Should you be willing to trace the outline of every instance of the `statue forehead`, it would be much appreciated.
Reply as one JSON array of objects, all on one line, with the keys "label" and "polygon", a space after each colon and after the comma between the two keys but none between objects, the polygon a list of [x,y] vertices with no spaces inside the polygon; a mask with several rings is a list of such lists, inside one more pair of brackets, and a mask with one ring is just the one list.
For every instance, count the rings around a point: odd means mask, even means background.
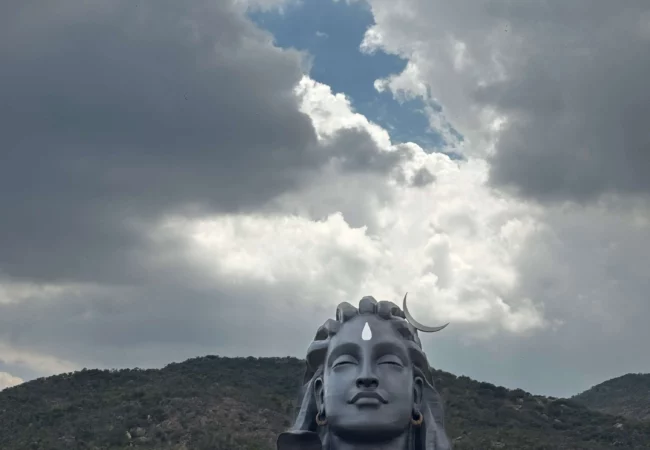
[{"label": "statue forehead", "polygon": [[373,342],[393,340],[401,342],[402,338],[389,321],[380,318],[374,315],[359,315],[349,320],[343,324],[332,340],[333,345],[344,342],[365,342]]}]

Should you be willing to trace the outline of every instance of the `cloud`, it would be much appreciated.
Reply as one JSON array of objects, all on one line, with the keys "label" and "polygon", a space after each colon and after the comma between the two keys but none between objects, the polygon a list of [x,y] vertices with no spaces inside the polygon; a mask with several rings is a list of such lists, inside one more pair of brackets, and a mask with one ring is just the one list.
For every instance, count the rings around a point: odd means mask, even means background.
[{"label": "cloud", "polygon": [[425,186],[435,181],[435,176],[429,172],[426,168],[423,167],[417,171],[413,177],[412,182],[413,186],[420,187]]},{"label": "cloud", "polygon": [[[351,111],[346,99],[309,80],[303,80],[303,91],[298,90],[304,111],[311,111],[320,148],[339,156],[308,186],[291,196],[280,197],[267,209],[242,213],[206,213],[200,217],[171,212],[150,226],[136,265],[145,268],[150,277],[136,284],[58,283],[55,288],[36,280],[30,284],[9,278],[3,280],[9,300],[0,305],[0,339],[14,348],[73,362],[79,367],[152,366],[202,353],[273,355],[287,353],[301,355],[313,332],[341,301],[350,301],[368,294],[397,301],[407,289],[413,300],[413,310],[421,320],[431,322],[454,321],[456,327],[475,337],[531,332],[548,326],[542,312],[534,300],[511,297],[517,277],[513,261],[521,242],[534,228],[536,211],[524,204],[484,188],[488,165],[480,162],[457,162],[442,154],[427,154],[415,144],[393,146],[382,131]],[[357,148],[363,157],[371,154],[365,175],[352,157],[356,147],[336,145],[349,130],[352,136],[369,136],[378,153]],[[436,177],[436,182],[417,187],[403,181],[412,179],[425,170]],[[395,155],[403,155],[390,164],[380,162]],[[296,324],[295,317],[307,318]]]},{"label": "cloud", "polygon": [[[232,354],[283,351],[292,340],[288,334],[265,349],[246,326],[257,323],[262,330],[266,316],[254,318],[260,299],[273,299],[264,283],[245,289],[207,271],[184,251],[188,243],[175,235],[158,241],[158,228],[173,218],[192,220],[265,214],[280,218],[290,208],[305,211],[307,196],[299,194],[325,181],[323,174],[341,174],[352,184],[367,180],[365,199],[387,197],[377,194],[379,185],[387,186],[393,171],[406,155],[392,149],[385,132],[347,109],[351,123],[327,129],[307,114],[303,55],[272,46],[272,37],[254,26],[244,15],[246,5],[235,2],[205,2],[182,6],[174,2],[119,2],[109,5],[68,0],[54,10],[14,4],[6,9],[1,33],[0,58],[6,70],[0,92],[8,107],[3,110],[2,163],[0,167],[0,207],[7,212],[0,226],[0,359],[15,372],[29,377],[87,367],[149,366],[206,353]],[[223,314],[241,314],[249,307],[252,317],[241,322]],[[294,286],[289,283],[275,295],[284,302]],[[333,197],[322,214],[335,217],[336,208]],[[271,322],[269,332],[278,335],[282,330]],[[306,232],[314,232],[311,222],[304,218]],[[160,266],[165,257],[174,263]],[[21,42],[20,52],[10,43]],[[357,202],[349,207],[362,210]]]},{"label": "cloud", "polygon": [[[4,131],[1,140],[3,162],[0,172],[0,208],[10,212],[0,226],[0,271],[11,277],[38,278],[46,282],[79,280],[132,282],[146,275],[141,267],[128,263],[147,250],[139,246],[150,222],[171,211],[193,213],[252,211],[282,194],[299,189],[305,180],[336,157],[351,171],[385,171],[395,161],[386,155],[375,155],[375,145],[360,132],[339,133],[337,146],[321,150],[311,119],[299,109],[299,98],[294,94],[306,68],[301,53],[272,46],[272,37],[254,26],[245,16],[241,4],[228,1],[194,3],[117,1],[109,5],[68,0],[56,7],[35,9],[24,3],[9,8],[0,33],[0,60],[6,69],[0,91],[5,107],[0,115]],[[363,151],[347,152],[348,147],[360,147]]]},{"label": "cloud", "polygon": [[[484,161],[489,165],[486,189],[495,188],[517,194],[524,205],[529,199],[541,204],[526,238],[521,240],[513,265],[517,280],[510,296],[530,299],[539,305],[548,326],[543,331],[517,340],[504,339],[472,341],[473,351],[483,347],[486,356],[478,356],[473,364],[483,364],[482,372],[508,384],[520,379],[533,390],[570,395],[572,386],[589,386],[620,373],[650,370],[637,344],[650,338],[639,318],[650,315],[647,279],[642,273],[650,243],[650,206],[648,202],[648,133],[642,121],[650,105],[644,83],[650,73],[650,65],[639,56],[648,45],[647,25],[650,11],[643,2],[634,2],[624,12],[607,2],[578,2],[567,5],[538,3],[522,5],[509,2],[455,2],[453,7],[443,2],[370,0],[376,24],[368,30],[361,47],[365,52],[384,50],[409,59],[404,71],[377,81],[377,89],[390,89],[396,97],[421,96],[432,104],[431,124],[440,129],[452,125],[466,138],[460,143],[448,138],[469,161]],[[496,361],[508,368],[497,371],[487,367]],[[470,363],[460,372],[472,373]]]},{"label": "cloud", "polygon": [[[271,37],[246,20],[242,2],[212,2],[190,6],[173,3],[92,3],[67,0],[56,11],[13,6],[1,27],[0,55],[8,70],[1,92],[9,107],[2,118],[9,132],[3,134],[0,201],[4,214],[0,234],[0,370],[25,379],[86,367],[152,367],[203,354],[302,356],[315,331],[342,300],[354,302],[366,294],[398,302],[408,290],[414,316],[428,324],[453,323],[445,332],[422,338],[434,367],[540,393],[569,395],[621,372],[650,370],[638,344],[647,341],[648,283],[643,271],[650,248],[650,206],[647,199],[602,192],[598,201],[539,203],[500,188],[495,175],[513,112],[479,99],[475,75],[492,80],[490,53],[475,52],[472,42],[498,40],[486,35],[479,7],[465,7],[463,21],[450,20],[435,28],[456,39],[449,48],[419,19],[428,9],[391,9],[395,3],[373,3],[377,25],[368,32],[366,43],[409,55],[408,70],[381,85],[405,96],[430,92],[443,106],[442,115],[431,105],[431,120],[463,131],[463,161],[426,151],[414,143],[394,144],[389,133],[356,112],[347,96],[309,78],[301,54],[273,47]],[[533,110],[549,99],[543,96],[529,99]],[[559,198],[583,198],[565,189]],[[499,53],[518,58],[517,48]],[[457,14],[440,5],[439,15]]]},{"label": "cloud", "polygon": [[[21,366],[42,373],[60,373],[73,371],[77,366],[72,363],[53,356],[28,349],[21,348],[0,342],[0,360],[5,364],[16,366]],[[3,327],[6,330],[15,332],[16,328]],[[6,332],[3,332],[2,337],[6,336]],[[21,334],[13,332],[16,336]],[[23,323],[28,323],[24,320]],[[15,340],[20,340],[20,336],[19,338]]]},{"label": "cloud", "polygon": [[0,372],[0,391],[6,388],[10,387],[15,386],[22,383],[23,381],[22,379],[11,375],[11,374],[4,372]]},{"label": "cloud", "polygon": [[642,56],[650,44],[648,29],[650,13],[647,2],[633,1],[623,10],[609,1],[579,1],[568,3],[535,2],[520,4],[507,1],[453,2],[418,0],[369,0],[377,24],[367,32],[363,47],[368,50],[382,49],[408,58],[409,63],[403,72],[380,82],[381,88],[389,88],[397,95],[419,95],[442,106],[442,113],[432,112],[432,120],[437,128],[450,122],[472,143],[465,149],[475,154],[491,155],[491,183],[541,201],[573,200],[587,201],[609,193],[629,193],[647,195],[650,191],[650,152],[650,136],[645,119],[650,112],[650,95],[646,85],[650,75],[650,60]]},{"label": "cloud", "polygon": [[286,7],[298,4],[300,0],[234,0],[234,4],[240,7],[244,10],[263,11],[278,10],[281,14]]},{"label": "cloud", "polygon": [[[525,344],[519,352],[538,356],[538,365],[578,379],[585,386],[591,386],[625,373],[650,371],[644,349],[638,343],[650,341],[650,331],[646,325],[646,319],[650,313],[648,294],[650,285],[645,268],[650,245],[650,204],[646,201],[613,197],[588,206],[554,207],[546,210],[539,232],[525,246],[517,265],[520,276],[519,292],[531,295],[543,305],[546,318],[550,321],[563,324],[553,331]],[[529,374],[544,389],[563,389],[558,382],[550,379],[543,380],[543,372]]]},{"label": "cloud", "polygon": [[[0,226],[0,318],[1,357],[28,373],[52,374],[83,365],[136,365],[168,362],[170,355],[190,356],[219,349],[232,353],[235,347],[215,346],[214,316],[224,304],[252,304],[264,294],[254,287],[245,292],[212,281],[204,291],[187,286],[196,264],[172,253],[177,262],[166,271],[158,268],[155,257],[180,244],[155,242],[150,234],[170,217],[199,218],[225,214],[284,214],[287,208],[305,209],[303,190],[325,181],[322,173],[341,174],[353,184],[366,179],[366,198],[387,198],[376,193],[405,156],[391,147],[386,133],[348,110],[349,124],[328,128],[333,133],[322,140],[316,132],[315,119],[305,113],[304,64],[302,54],[273,47],[271,36],[255,27],[244,15],[246,5],[239,2],[202,2],[191,6],[168,2],[119,2],[108,5],[67,0],[54,10],[22,4],[7,7],[1,32],[0,58],[6,70],[0,93],[8,106],[3,110],[2,165],[0,169],[0,207],[9,212]],[[242,333],[242,326],[226,321],[220,330]],[[337,209],[333,200],[322,212],[330,217]],[[129,344],[134,350],[126,356],[120,347]],[[239,351],[250,351],[258,345],[238,346]],[[197,324],[188,328],[177,317]],[[319,133],[325,137],[329,131],[321,125]],[[21,42],[20,52],[10,43]],[[176,283],[164,282],[163,274]]]}]

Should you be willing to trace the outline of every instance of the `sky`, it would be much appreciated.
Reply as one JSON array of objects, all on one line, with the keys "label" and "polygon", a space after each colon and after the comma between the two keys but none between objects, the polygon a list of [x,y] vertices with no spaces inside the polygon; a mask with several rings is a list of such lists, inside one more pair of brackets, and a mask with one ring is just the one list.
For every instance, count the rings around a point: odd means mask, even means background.
[{"label": "sky", "polygon": [[408,290],[411,312],[421,323],[450,325],[441,332],[420,337],[433,368],[543,395],[570,396],[615,376],[649,371],[650,309],[650,175],[649,80],[650,8],[645,1],[512,2],[501,0],[339,0],[218,0],[62,1],[45,5],[15,0],[0,5],[0,159],[0,389],[40,377],[86,368],[158,367],[202,355],[303,357],[318,327],[334,314],[339,302],[355,303],[365,295],[398,303]]}]

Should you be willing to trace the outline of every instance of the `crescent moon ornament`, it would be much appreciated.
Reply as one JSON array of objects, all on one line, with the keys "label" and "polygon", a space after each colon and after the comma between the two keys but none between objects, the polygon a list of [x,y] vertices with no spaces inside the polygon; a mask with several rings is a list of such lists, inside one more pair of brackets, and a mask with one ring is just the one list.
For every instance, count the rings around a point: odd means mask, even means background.
[{"label": "crescent moon ornament", "polygon": [[420,331],[425,332],[437,332],[443,329],[449,325],[449,323],[441,326],[435,327],[426,326],[416,321],[410,313],[407,306],[407,297],[408,293],[406,293],[403,300],[403,311],[407,321],[415,328]]}]

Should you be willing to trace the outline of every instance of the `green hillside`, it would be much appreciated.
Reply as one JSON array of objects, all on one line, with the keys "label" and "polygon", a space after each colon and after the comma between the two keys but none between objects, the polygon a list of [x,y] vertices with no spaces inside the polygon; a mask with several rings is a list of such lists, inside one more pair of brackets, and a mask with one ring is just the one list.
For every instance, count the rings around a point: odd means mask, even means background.
[{"label": "green hillside", "polygon": [[[129,370],[111,371],[89,370],[36,380],[0,392],[0,448],[4,450],[47,449],[147,449],[252,450],[273,449],[276,435],[290,425],[304,368],[303,362],[293,358],[223,358],[211,356],[170,365],[160,370]],[[592,411],[574,401],[533,396],[520,390],[510,390],[437,371],[437,384],[447,403],[448,431],[457,449],[603,449],[607,448],[632,449],[650,448],[650,424],[637,423]]]},{"label": "green hillside", "polygon": [[632,419],[650,421],[650,374],[628,374],[621,377],[609,380],[594,387],[574,397],[574,400],[583,404],[591,409],[605,413],[622,416]]}]

